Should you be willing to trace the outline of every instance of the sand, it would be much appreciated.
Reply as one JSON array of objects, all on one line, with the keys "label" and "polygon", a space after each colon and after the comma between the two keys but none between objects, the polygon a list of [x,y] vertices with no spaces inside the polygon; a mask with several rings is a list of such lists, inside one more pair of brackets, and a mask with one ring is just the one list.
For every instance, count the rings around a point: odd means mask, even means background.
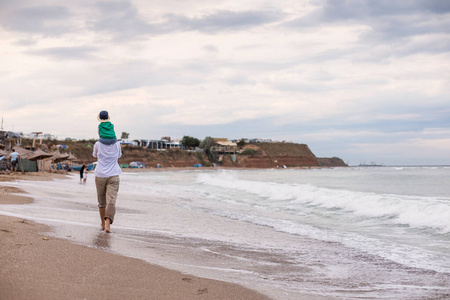
[{"label": "sand", "polygon": [[[0,300],[7,299],[19,300],[24,299],[268,299],[268,297],[236,284],[201,278],[149,264],[141,260],[116,255],[103,250],[72,244],[64,240],[45,235],[52,229],[47,226],[21,219],[0,215]],[[22,192],[16,188],[2,186],[0,182],[0,204],[23,204],[32,202],[30,195],[11,195]],[[0,175],[0,181],[19,179],[24,180],[48,180],[61,174],[38,173],[32,174]],[[107,243],[108,236],[105,232],[103,242]]]}]

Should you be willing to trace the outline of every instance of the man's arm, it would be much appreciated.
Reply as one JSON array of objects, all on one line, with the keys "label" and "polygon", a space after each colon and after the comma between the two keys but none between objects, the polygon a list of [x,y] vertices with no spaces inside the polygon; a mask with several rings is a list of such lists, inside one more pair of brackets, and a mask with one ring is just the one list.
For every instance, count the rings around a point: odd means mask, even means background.
[{"label": "man's arm", "polygon": [[115,143],[118,145],[118,157],[119,159],[122,155],[121,146],[119,142]]},{"label": "man's arm", "polygon": [[94,144],[93,157],[97,158],[98,152],[98,142],[97,142]]}]

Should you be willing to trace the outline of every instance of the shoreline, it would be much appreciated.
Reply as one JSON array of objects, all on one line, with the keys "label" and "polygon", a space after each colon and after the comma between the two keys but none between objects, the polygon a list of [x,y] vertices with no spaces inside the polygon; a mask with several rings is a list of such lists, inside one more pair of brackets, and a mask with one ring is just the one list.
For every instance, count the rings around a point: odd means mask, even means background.
[{"label": "shoreline", "polygon": [[[121,168],[122,172],[154,172],[171,171],[200,170],[207,171],[230,170],[276,170],[274,169],[281,170],[297,170],[322,169],[341,168],[341,167],[333,167],[321,166],[301,167],[275,168],[260,168],[238,167],[227,167],[220,166],[216,167],[175,167],[153,168]],[[342,167],[343,169],[348,167]]]},{"label": "shoreline", "polygon": [[[0,201],[0,205],[5,204],[29,204],[34,202],[32,196],[28,196],[28,194],[22,190],[18,188],[6,186],[0,184],[0,194],[1,196]],[[66,178],[64,174],[35,172],[31,173],[24,173],[18,172],[14,174],[0,174],[0,183],[5,182],[17,180],[47,181],[56,178],[61,179]]]},{"label": "shoreline", "polygon": [[[2,215],[0,219],[0,258],[0,289],[2,293],[1,299],[28,299],[33,298],[56,299],[92,298],[99,299],[196,299],[200,298],[205,299],[270,299],[264,295],[237,284],[193,276],[148,263],[142,260],[114,254],[101,249],[103,243],[108,243],[109,234],[99,231],[98,249],[74,244],[67,240],[55,238],[45,234],[53,229],[48,226],[19,218]],[[0,184],[1,204],[23,204],[32,203],[33,199],[19,189],[6,186]],[[23,180],[50,180],[55,177],[64,178],[61,174],[42,173],[31,174],[0,175],[0,181]]]}]

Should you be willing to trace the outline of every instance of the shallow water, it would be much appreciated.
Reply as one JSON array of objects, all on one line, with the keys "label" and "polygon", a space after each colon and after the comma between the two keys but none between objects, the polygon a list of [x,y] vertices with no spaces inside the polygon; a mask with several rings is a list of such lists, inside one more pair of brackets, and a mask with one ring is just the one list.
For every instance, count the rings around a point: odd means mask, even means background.
[{"label": "shallow water", "polygon": [[450,169],[442,167],[434,168],[351,168],[308,170],[210,170],[127,173],[122,174],[113,235],[100,232],[93,175],[86,184],[79,184],[75,175],[68,180],[57,180],[43,183],[24,181],[4,184],[20,187],[30,192],[35,198],[34,204],[0,206],[0,213],[31,219],[55,226],[54,235],[82,244],[104,249],[196,275],[239,283],[267,294],[277,299],[298,299],[303,295],[309,297],[376,298],[417,299],[450,296]]}]

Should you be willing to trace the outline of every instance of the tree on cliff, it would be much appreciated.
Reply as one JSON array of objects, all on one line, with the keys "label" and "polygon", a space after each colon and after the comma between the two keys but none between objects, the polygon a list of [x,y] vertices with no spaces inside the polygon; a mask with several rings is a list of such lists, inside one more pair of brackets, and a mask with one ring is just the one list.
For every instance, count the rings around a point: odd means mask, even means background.
[{"label": "tree on cliff", "polygon": [[121,137],[121,139],[128,139],[129,137],[129,133],[125,132],[122,132]]},{"label": "tree on cliff", "polygon": [[194,148],[199,146],[200,144],[200,143],[199,139],[189,136],[183,136],[181,142],[185,147],[190,148]]},{"label": "tree on cliff", "polygon": [[213,143],[213,141],[211,137],[207,137],[201,142],[200,147],[201,148],[202,148],[207,156],[210,162],[212,163],[216,162],[215,156],[214,155],[210,149]]},{"label": "tree on cliff", "polygon": [[238,141],[237,144],[238,147],[241,148],[244,146],[245,146],[246,143],[244,139],[242,139]]}]

